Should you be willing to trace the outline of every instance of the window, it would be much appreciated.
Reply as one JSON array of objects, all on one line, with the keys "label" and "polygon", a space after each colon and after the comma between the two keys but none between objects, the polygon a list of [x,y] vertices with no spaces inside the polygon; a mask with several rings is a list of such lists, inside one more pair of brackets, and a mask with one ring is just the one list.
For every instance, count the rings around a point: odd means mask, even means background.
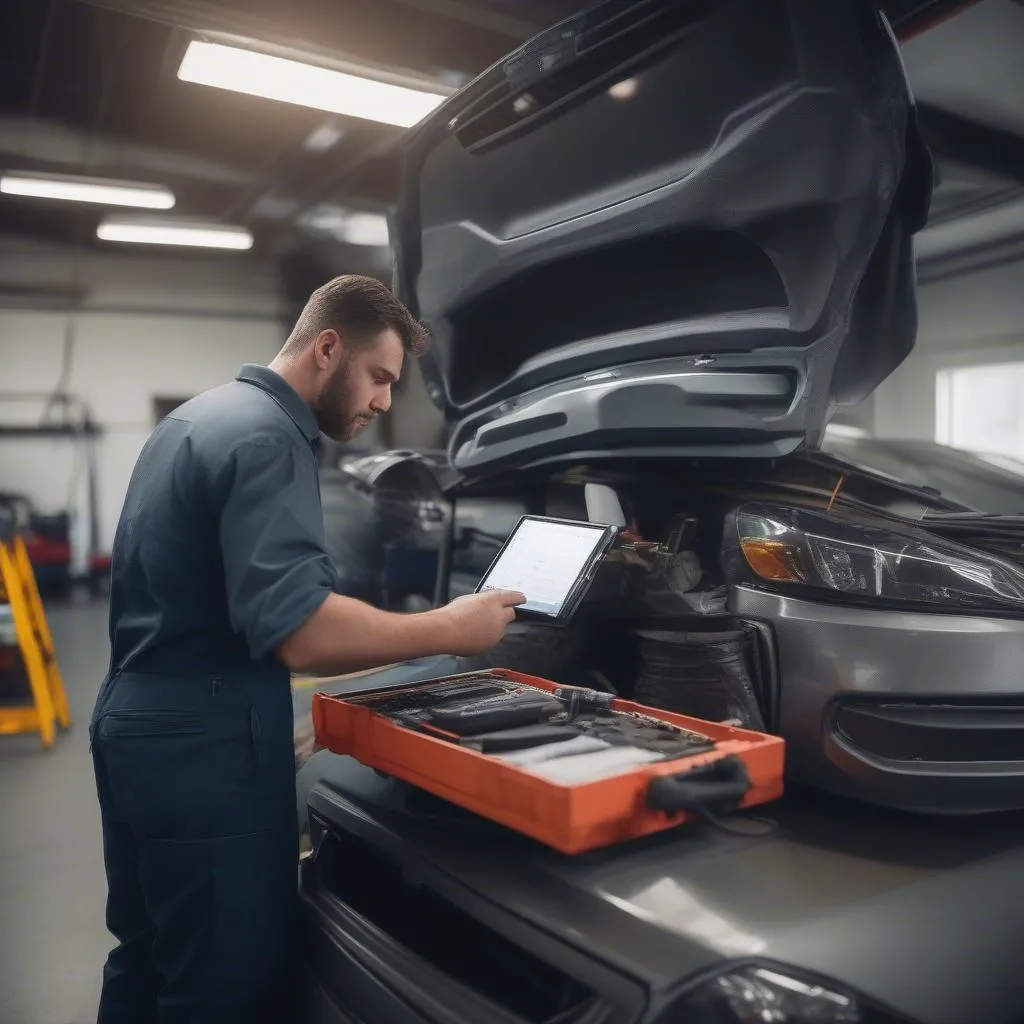
[{"label": "window", "polygon": [[963,449],[1024,459],[1024,363],[1008,363],[951,368],[940,371],[937,376],[936,408],[937,412],[936,439],[939,443]]},{"label": "window", "polygon": [[190,399],[186,397],[176,397],[154,396],[153,403],[154,424],[158,424],[167,416]]}]

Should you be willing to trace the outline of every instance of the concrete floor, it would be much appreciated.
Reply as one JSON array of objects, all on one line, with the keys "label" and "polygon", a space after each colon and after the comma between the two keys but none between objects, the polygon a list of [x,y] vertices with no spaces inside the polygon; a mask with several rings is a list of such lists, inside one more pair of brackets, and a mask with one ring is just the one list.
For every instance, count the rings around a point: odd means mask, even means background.
[{"label": "concrete floor", "polygon": [[102,965],[112,943],[104,924],[105,883],[98,812],[88,745],[88,722],[96,694],[107,668],[106,609],[104,601],[46,608],[72,712],[73,727],[46,753],[35,736],[0,737],[0,1020],[4,1024],[95,1024]]}]

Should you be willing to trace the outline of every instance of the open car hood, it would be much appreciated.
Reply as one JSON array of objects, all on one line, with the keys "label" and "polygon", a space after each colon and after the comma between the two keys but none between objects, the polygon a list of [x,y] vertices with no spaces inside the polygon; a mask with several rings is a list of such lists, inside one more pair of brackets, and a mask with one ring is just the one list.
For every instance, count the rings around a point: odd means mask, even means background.
[{"label": "open car hood", "polygon": [[674,450],[693,455],[776,456],[818,443],[835,405],[860,401],[899,365],[913,347],[917,321],[912,236],[927,219],[932,166],[920,138],[898,46],[883,16],[862,0],[608,0],[536,37],[460,91],[407,137],[395,223],[396,291],[434,336],[423,367],[429,389],[451,424],[450,457],[456,470],[491,470],[553,456]]}]

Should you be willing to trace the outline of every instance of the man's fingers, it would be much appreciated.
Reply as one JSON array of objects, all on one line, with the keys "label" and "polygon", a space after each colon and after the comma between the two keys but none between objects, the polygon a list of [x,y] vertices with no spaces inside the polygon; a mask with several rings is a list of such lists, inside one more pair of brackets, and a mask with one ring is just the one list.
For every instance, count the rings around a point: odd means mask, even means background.
[{"label": "man's fingers", "polygon": [[525,604],[527,600],[526,596],[518,592],[502,590],[491,591],[497,598],[503,606],[510,607]]}]

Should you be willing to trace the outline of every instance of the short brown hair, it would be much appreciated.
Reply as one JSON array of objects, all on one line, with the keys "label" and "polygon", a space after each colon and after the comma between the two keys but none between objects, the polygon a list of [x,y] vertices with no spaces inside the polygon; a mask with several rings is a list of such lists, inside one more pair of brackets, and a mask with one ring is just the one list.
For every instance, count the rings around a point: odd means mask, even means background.
[{"label": "short brown hair", "polygon": [[385,330],[392,329],[398,334],[406,351],[415,356],[423,355],[429,344],[427,331],[385,285],[375,278],[359,275],[344,275],[331,280],[312,293],[286,342],[285,351],[296,352],[312,342],[322,331],[333,329],[346,338],[357,342],[370,340]]}]

